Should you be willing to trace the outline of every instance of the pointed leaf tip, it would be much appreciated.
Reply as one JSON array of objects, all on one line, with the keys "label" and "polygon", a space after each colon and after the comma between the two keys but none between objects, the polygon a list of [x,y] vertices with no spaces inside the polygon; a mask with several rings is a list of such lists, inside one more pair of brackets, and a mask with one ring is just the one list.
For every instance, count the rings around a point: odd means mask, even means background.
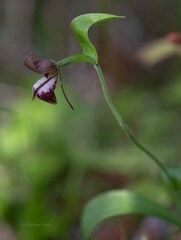
[{"label": "pointed leaf tip", "polygon": [[88,32],[90,27],[96,24],[113,19],[125,18],[123,17],[125,16],[118,16],[109,14],[101,13],[87,13],[89,14],[84,14],[77,17],[73,19],[71,23],[71,27],[77,39],[81,46],[83,53],[88,56],[95,60],[96,64],[98,63],[98,58],[96,50],[90,40],[88,36]]}]

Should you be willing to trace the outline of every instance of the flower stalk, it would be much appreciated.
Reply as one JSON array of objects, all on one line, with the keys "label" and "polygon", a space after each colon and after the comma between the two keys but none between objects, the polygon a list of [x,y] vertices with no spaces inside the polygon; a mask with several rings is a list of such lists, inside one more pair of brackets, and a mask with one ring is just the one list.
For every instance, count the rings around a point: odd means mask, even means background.
[{"label": "flower stalk", "polygon": [[102,89],[103,94],[107,104],[112,113],[117,121],[119,125],[125,133],[137,147],[141,150],[154,161],[164,175],[168,181],[168,190],[172,196],[173,199],[175,203],[181,211],[181,209],[180,202],[175,194],[174,190],[173,189],[173,182],[172,178],[169,173],[167,169],[161,161],[151,152],[137,140],[133,133],[128,126],[124,121],[121,115],[116,108],[113,103],[108,91],[105,81],[103,73],[99,65],[94,65],[94,67],[97,73]]}]

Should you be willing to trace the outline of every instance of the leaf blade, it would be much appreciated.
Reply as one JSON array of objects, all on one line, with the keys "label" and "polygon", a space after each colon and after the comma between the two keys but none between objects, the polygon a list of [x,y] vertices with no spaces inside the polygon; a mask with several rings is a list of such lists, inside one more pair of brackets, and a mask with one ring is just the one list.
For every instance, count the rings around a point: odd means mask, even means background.
[{"label": "leaf blade", "polygon": [[114,190],[101,194],[90,201],[85,208],[83,214],[81,223],[81,227],[86,240],[91,234],[91,233],[100,222],[114,216],[129,214],[139,214],[152,216],[157,217],[168,222],[175,224],[181,227],[181,219],[179,219],[175,216],[170,213],[167,209],[160,205],[138,195],[125,190]]},{"label": "leaf blade", "polygon": [[57,65],[62,67],[65,66],[78,63],[85,63],[94,64],[92,65],[96,64],[95,60],[88,56],[81,54],[80,55],[76,55],[68,57],[65,58],[58,62],[57,61]]},{"label": "leaf blade", "polygon": [[90,27],[96,24],[113,19],[124,18],[124,17],[109,14],[101,13],[91,13],[87,14],[84,14],[77,17],[73,19],[71,23],[71,27],[77,39],[81,46],[83,53],[88,56],[94,59],[97,65],[98,59],[98,58],[96,50],[90,40],[88,36],[88,32]]}]

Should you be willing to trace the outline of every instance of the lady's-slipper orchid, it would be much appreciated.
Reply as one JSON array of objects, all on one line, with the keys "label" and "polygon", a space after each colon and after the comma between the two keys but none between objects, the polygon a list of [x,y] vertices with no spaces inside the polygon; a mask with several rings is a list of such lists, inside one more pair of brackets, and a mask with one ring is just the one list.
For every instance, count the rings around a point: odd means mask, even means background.
[{"label": "lady's-slipper orchid", "polygon": [[35,58],[35,54],[36,53],[33,52],[29,53],[24,62],[25,66],[34,71],[37,73],[44,74],[44,76],[33,85],[33,100],[35,96],[49,103],[56,104],[57,102],[54,90],[56,86],[57,80],[57,76],[59,72],[59,68],[57,67],[55,62],[52,60],[36,60]]},{"label": "lady's-slipper orchid", "polygon": [[[52,104],[56,104],[57,100],[54,92],[57,82],[57,78],[59,73],[60,74],[60,70],[55,61],[51,60],[36,60],[34,52],[30,52],[32,53],[29,53],[24,62],[25,66],[37,73],[43,74],[44,76],[36,82],[33,86],[33,98],[34,100],[35,96],[42,100]],[[73,107],[66,95],[64,90],[62,80],[60,75],[61,85],[62,91],[65,98],[72,109],[73,109]]]}]

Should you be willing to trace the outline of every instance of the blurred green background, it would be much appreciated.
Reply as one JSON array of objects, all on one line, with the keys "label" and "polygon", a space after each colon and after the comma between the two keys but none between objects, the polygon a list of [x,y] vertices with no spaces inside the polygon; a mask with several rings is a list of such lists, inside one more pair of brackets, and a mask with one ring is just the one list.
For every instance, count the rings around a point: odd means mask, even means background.
[{"label": "blurred green background", "polygon": [[[90,36],[94,43],[99,54],[99,58],[113,102],[138,138],[170,167],[181,167],[180,162],[181,155],[180,151],[181,133],[180,121],[181,111],[181,59],[177,56],[169,56],[151,66],[138,56],[140,52],[148,44],[163,37],[169,32],[181,30],[181,15],[180,10],[181,4],[180,0],[149,0],[95,0],[74,1],[66,0],[0,0],[0,155],[0,240],[57,240],[82,239],[79,225],[82,210],[88,200],[97,194],[110,189],[126,188],[131,189],[159,202],[170,206],[170,198],[159,178],[156,166],[150,159],[133,146],[121,130],[105,104],[96,74],[92,66],[83,64],[75,65],[62,69],[62,74],[66,91],[75,108],[75,112],[70,109],[62,95],[61,88],[57,86],[56,93],[58,100],[58,105],[54,106],[36,99],[32,101],[32,86],[41,76],[31,72],[23,66],[24,57],[33,49],[40,58],[48,58],[59,60],[68,56],[80,53],[80,49],[69,26],[72,19],[81,14],[91,12],[104,12],[126,16],[125,20],[118,20],[101,24],[90,30]],[[146,219],[130,217],[126,218],[117,218],[102,225],[92,237],[93,240],[130,240],[141,239],[142,232],[146,233],[144,239],[164,239],[165,230],[160,227],[163,223],[150,222],[144,225]],[[180,239],[175,236],[169,239]]]}]

